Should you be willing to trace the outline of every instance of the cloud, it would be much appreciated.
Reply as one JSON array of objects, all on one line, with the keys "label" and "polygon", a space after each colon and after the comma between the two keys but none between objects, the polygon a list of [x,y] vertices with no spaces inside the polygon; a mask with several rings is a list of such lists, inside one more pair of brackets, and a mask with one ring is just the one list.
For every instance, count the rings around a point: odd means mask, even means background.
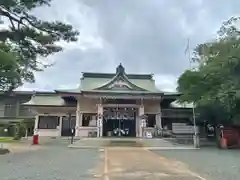
[{"label": "cloud", "polygon": [[157,89],[161,89],[161,91],[168,92],[175,92],[177,86],[176,77],[170,74],[167,74],[163,75],[155,75],[154,77],[156,84],[156,86],[159,88]]},{"label": "cloud", "polygon": [[37,9],[33,12],[40,18],[50,20],[61,20],[71,24],[81,32],[79,42],[70,44],[62,43],[66,50],[47,58],[50,60],[56,62],[56,65],[40,73],[36,73],[36,83],[31,85],[27,84],[23,87],[29,88],[42,89],[54,89],[62,87],[73,87],[78,84],[82,71],[105,72],[114,72],[117,65],[121,62],[125,67],[127,72],[134,73],[154,73],[157,85],[162,90],[171,91],[175,90],[176,84],[176,80],[181,73],[190,66],[187,58],[184,54],[188,36],[191,40],[191,48],[194,48],[198,43],[202,43],[214,37],[217,30],[223,21],[240,12],[238,9],[240,2],[233,0],[229,1],[205,0],[171,0],[167,1],[153,0],[123,0],[119,1],[105,0],[69,0],[67,7],[62,0],[54,0],[51,7],[45,7]]}]

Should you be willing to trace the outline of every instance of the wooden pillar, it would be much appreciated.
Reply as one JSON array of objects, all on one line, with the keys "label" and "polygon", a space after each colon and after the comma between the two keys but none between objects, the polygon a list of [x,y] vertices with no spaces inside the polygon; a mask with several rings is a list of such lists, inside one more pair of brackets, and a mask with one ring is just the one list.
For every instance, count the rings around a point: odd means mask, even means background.
[{"label": "wooden pillar", "polygon": [[139,126],[139,136],[142,137],[143,137],[144,133],[143,135],[144,132],[143,131],[142,125],[141,127],[142,123],[142,118],[144,115],[144,105],[142,104],[139,108],[139,118],[140,116],[139,121],[140,121]]},{"label": "wooden pillar", "polygon": [[161,113],[157,114],[156,115],[156,126],[161,129],[162,128],[162,124]]},{"label": "wooden pillar", "polygon": [[103,107],[101,103],[99,104],[97,104],[97,125],[98,129],[97,134],[98,137],[102,137],[103,133],[103,126],[102,128],[103,122]]},{"label": "wooden pillar", "polygon": [[63,116],[60,116],[59,119],[59,124],[58,128],[59,132],[58,136],[61,136],[62,128],[62,122]]},{"label": "wooden pillar", "polygon": [[34,133],[35,135],[38,131],[39,117],[39,115],[36,115],[35,118],[34,129]]},{"label": "wooden pillar", "polygon": [[80,136],[80,131],[79,133],[80,130],[81,125],[82,127],[82,114],[80,110],[81,109],[80,104],[79,98],[77,102],[76,118],[76,125],[75,129],[76,127],[75,136]]}]

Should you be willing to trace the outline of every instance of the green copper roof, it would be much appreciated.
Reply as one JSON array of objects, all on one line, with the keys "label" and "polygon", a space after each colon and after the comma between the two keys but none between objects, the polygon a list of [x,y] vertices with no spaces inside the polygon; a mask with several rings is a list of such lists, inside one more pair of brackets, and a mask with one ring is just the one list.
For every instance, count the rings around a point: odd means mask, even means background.
[{"label": "green copper roof", "polygon": [[[92,90],[101,86],[107,83],[112,79],[109,78],[85,78],[81,80],[81,84],[80,89],[84,91],[91,90]],[[154,92],[161,92],[155,85],[155,81],[150,79],[151,80],[145,79],[129,79],[129,81],[137,86],[138,86],[149,91]]]},{"label": "green copper roof", "polygon": [[[104,92],[123,93],[133,93],[135,92],[140,93],[143,91],[145,91],[153,93],[162,93],[156,86],[151,74],[139,74],[141,75],[133,74],[126,74],[125,71],[124,67],[120,64],[116,69],[116,74],[96,73],[83,73],[83,77],[81,79],[80,87],[75,89],[68,89],[56,90],[56,92],[75,93],[80,93],[86,91],[94,92],[92,91],[94,90],[98,90],[95,92],[102,92],[99,90],[104,90]],[[124,82],[126,86],[127,83],[128,87],[122,88],[109,88],[112,82],[113,85],[117,80],[124,81]]]},{"label": "green copper roof", "polygon": [[52,94],[48,95],[44,94],[46,95],[36,95],[32,96],[31,100],[30,101],[23,104],[23,105],[38,106],[64,106],[65,104],[64,100],[60,96],[56,94]]}]

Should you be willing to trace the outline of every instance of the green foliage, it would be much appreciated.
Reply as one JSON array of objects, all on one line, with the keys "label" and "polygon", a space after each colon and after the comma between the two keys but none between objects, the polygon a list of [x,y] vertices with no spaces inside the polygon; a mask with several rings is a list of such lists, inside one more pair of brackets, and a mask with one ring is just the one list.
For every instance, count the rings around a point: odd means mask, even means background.
[{"label": "green foliage", "polygon": [[19,73],[20,72],[20,68],[16,61],[16,59],[14,53],[12,53],[10,47],[3,43],[0,43],[0,89],[6,90],[4,89],[9,89],[13,83],[17,85],[17,86],[21,85],[21,77]]},{"label": "green foliage", "polygon": [[232,18],[226,22],[224,22],[218,33],[218,37],[214,40],[197,46],[194,51],[192,60],[199,63],[199,67],[193,70],[188,70],[183,73],[178,80],[178,90],[183,94],[179,100],[183,102],[195,102],[199,109],[206,117],[215,119],[214,121],[222,122],[231,121],[238,116],[239,105],[239,98],[238,94],[240,87],[240,33],[236,25],[240,18]]},{"label": "green foliage", "polygon": [[61,46],[56,45],[56,42],[62,40],[67,42],[76,41],[79,34],[78,31],[74,30],[72,26],[59,21],[50,22],[41,20],[31,13],[33,9],[45,5],[50,6],[51,0],[1,0],[0,7],[0,15],[6,18],[10,24],[8,29],[0,29],[0,73],[0,89],[5,90],[11,90],[21,85],[24,81],[29,82],[34,82],[34,71],[41,71],[45,68],[52,65],[48,63],[45,64],[39,60],[39,57],[46,57],[62,50]]},{"label": "green foliage", "polygon": [[19,123],[18,123],[15,125],[16,131],[15,130],[14,140],[20,140],[21,138],[26,136],[26,134],[28,127],[28,123],[24,120],[20,120]]}]

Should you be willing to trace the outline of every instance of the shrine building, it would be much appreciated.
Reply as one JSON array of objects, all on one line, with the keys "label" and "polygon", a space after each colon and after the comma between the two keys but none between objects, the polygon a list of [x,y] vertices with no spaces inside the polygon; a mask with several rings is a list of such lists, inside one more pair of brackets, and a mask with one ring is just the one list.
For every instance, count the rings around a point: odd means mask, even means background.
[{"label": "shrine building", "polygon": [[160,91],[156,86],[152,74],[130,74],[126,73],[125,68],[120,64],[116,69],[116,73],[103,73],[83,72],[79,88],[73,89],[69,89],[55,90],[55,92],[44,93],[34,92],[30,100],[23,105],[29,107],[35,112],[35,121],[34,130],[41,136],[69,136],[71,133],[71,129],[75,128],[75,136],[86,137],[92,136],[99,137],[112,136],[135,137],[143,137],[148,132],[152,132],[159,128],[166,128],[172,130],[172,123],[186,123],[190,121],[191,117],[191,113],[188,107],[181,107],[175,102],[180,93],[171,93]]}]

